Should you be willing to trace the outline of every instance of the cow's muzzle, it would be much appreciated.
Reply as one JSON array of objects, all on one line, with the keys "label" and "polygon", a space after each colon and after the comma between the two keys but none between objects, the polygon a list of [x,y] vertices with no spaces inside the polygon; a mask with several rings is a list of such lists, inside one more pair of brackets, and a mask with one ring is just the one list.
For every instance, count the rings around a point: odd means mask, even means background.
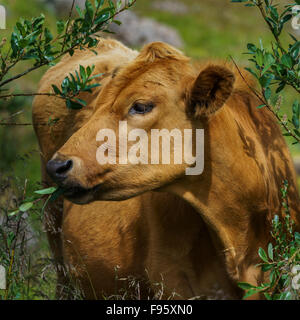
[{"label": "cow's muzzle", "polygon": [[46,168],[47,172],[54,182],[61,184],[67,177],[68,176],[68,172],[72,169],[73,165],[73,161],[69,159],[67,160],[53,159],[47,162]]}]

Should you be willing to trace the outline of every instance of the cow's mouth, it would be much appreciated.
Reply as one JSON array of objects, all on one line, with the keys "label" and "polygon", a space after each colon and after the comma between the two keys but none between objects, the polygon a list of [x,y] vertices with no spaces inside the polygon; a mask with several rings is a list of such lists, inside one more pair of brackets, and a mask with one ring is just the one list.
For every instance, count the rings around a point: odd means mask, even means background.
[{"label": "cow's mouth", "polygon": [[74,203],[81,204],[87,203],[91,201],[92,201],[93,195],[98,189],[99,189],[100,185],[96,185],[95,187],[91,188],[85,188],[79,185],[78,185],[68,187],[66,186],[62,187],[63,192],[63,196],[68,200]]}]

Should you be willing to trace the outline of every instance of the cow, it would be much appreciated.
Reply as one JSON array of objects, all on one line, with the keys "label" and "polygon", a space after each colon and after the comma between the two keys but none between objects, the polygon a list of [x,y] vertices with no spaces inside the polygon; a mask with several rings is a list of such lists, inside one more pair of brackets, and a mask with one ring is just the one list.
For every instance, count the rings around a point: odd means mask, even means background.
[{"label": "cow", "polygon": [[[244,82],[239,73],[227,63],[210,61],[196,66],[182,53],[171,46],[161,42],[150,43],[137,52],[126,47],[116,40],[102,39],[96,49],[97,55],[88,50],[77,50],[72,57],[66,56],[42,77],[39,93],[50,92],[52,84],[59,85],[66,76],[80,66],[95,65],[95,74],[101,73],[100,86],[91,93],[82,93],[79,97],[87,102],[87,106],[79,110],[68,110],[63,99],[41,95],[35,98],[33,106],[33,121],[41,152],[42,176],[46,184],[56,183],[64,192],[63,197],[48,204],[45,221],[51,250],[58,265],[68,266],[67,276],[58,266],[58,293],[70,278],[79,282],[86,299],[98,299],[116,294],[119,279],[130,277],[148,280],[141,287],[141,298],[149,297],[150,289],[154,290],[155,284],[164,283],[162,297],[174,296],[183,299],[195,297],[241,299],[244,293],[236,283],[246,282],[256,285],[264,281],[264,274],[256,265],[260,262],[257,252],[259,247],[265,248],[271,240],[270,232],[273,216],[281,212],[280,186],[286,178],[289,186],[288,199],[292,218],[299,228],[300,212],[296,176],[289,151],[275,118],[267,108],[257,109],[260,102]],[[108,161],[100,164],[96,155],[101,145],[106,145],[108,152],[113,149],[116,159],[121,160],[118,147],[97,140],[98,130],[109,129],[119,134],[119,121],[126,121],[128,130],[143,129],[150,141],[151,129],[176,129],[180,131],[202,129],[204,133],[203,173],[194,175],[186,174],[186,168],[192,168],[194,164],[180,163],[155,163]],[[44,126],[50,119],[59,119],[54,125]],[[171,159],[176,150],[170,148]],[[133,145],[134,141],[128,141],[128,148]]]}]

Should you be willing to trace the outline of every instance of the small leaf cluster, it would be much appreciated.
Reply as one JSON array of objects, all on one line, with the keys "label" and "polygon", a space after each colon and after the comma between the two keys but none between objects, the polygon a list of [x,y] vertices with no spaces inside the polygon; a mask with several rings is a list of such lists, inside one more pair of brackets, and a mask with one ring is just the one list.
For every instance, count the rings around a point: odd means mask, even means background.
[{"label": "small leaf cluster", "polygon": [[[58,196],[62,195],[62,190],[56,187],[50,187],[44,189],[33,191],[39,196],[31,196],[23,200],[21,204],[18,208],[18,209],[13,211],[8,214],[8,216],[13,216],[19,214],[17,213],[22,213],[26,212],[31,209],[34,205],[36,203],[44,198],[45,196],[49,198],[47,200],[45,203],[47,205],[48,201],[52,201],[56,200]],[[44,212],[45,206],[45,204],[42,211],[43,212]]]},{"label": "small leaf cluster", "polygon": [[86,106],[86,102],[83,100],[78,98],[72,99],[75,97],[81,92],[87,92],[91,93],[93,88],[100,86],[100,84],[98,83],[91,84],[91,81],[98,77],[99,77],[103,74],[99,74],[92,76],[92,74],[95,68],[95,65],[84,67],[80,64],[79,73],[76,69],[75,73],[76,77],[71,73],[64,79],[61,85],[61,90],[56,85],[52,85],[53,90],[55,94],[66,100],[66,104],[68,108],[73,109],[80,109],[85,106]]},{"label": "small leaf cluster", "polygon": [[[86,46],[90,48],[97,46],[98,40],[94,36],[97,32],[102,31],[109,31],[105,28],[109,23],[114,22],[118,23],[113,18],[116,14],[119,6],[115,6],[115,4],[110,0],[108,0],[108,6],[103,9],[104,0],[95,0],[94,7],[91,2],[87,0],[85,3],[85,9],[81,11],[80,7],[76,6],[79,17],[72,21],[70,28],[70,32],[65,33],[65,35],[60,38],[64,40],[59,43],[62,45],[62,49],[66,47],[70,49],[69,53],[72,55],[74,52],[73,48],[77,46],[84,47]],[[63,23],[58,22],[57,27],[59,35],[64,31]]]},{"label": "small leaf cluster", "polygon": [[[58,51],[56,51],[51,43],[53,36],[50,31],[45,25],[45,17],[42,13],[41,16],[28,20],[21,18],[19,22],[17,22],[13,32],[12,33],[10,42],[11,46],[11,53],[9,57],[12,64],[17,62],[17,61],[33,59],[35,60],[34,65],[51,62],[54,58]],[[6,62],[2,61],[2,70],[5,70],[5,66]]]}]

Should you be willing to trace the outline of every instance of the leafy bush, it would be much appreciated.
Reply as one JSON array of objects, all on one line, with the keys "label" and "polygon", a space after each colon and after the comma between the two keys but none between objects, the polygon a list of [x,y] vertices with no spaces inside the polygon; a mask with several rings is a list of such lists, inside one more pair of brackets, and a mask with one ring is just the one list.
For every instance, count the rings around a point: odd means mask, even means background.
[{"label": "leafy bush", "polygon": [[[25,97],[38,95],[38,93],[12,93],[10,88],[15,88],[17,80],[44,66],[51,66],[65,54],[73,55],[75,49],[90,50],[97,54],[93,49],[99,42],[98,31],[109,32],[108,27],[110,23],[120,23],[114,19],[116,15],[132,6],[136,0],[129,0],[125,6],[121,6],[122,2],[118,1],[116,5],[110,0],[95,0],[93,5],[91,1],[86,0],[84,11],[77,7],[78,18],[71,18],[75,1],[73,1],[69,16],[67,21],[57,21],[57,34],[53,35],[45,25],[45,16],[41,15],[30,20],[21,18],[16,24],[9,40],[3,38],[0,44],[0,100],[5,100],[16,97]],[[0,299],[15,299],[54,298],[55,290],[54,286],[55,280],[55,264],[49,256],[32,256],[32,247],[30,243],[35,231],[30,226],[42,222],[44,210],[48,202],[55,200],[62,192],[54,187],[35,191],[33,195],[27,196],[27,178],[24,185],[17,185],[18,180],[1,174],[0,197],[0,264],[6,269],[7,285],[6,290],[0,290]],[[92,92],[92,89],[101,84],[91,82],[101,75],[92,75],[95,66],[80,67],[64,79],[60,88],[53,85],[53,92],[39,93],[39,95],[55,96],[65,100],[67,108],[76,109],[86,106],[85,101],[77,98],[80,92]],[[14,68],[23,61],[27,61],[31,63],[30,67],[19,73],[13,74]],[[73,294],[74,298],[82,297],[75,287]],[[54,120],[50,119],[46,125],[52,125]],[[6,125],[2,121],[0,125]]]},{"label": "leafy bush", "polygon": [[294,18],[293,9],[296,4],[300,4],[300,0],[296,0],[297,3],[291,3],[283,7],[276,4],[269,0],[232,0],[232,2],[243,3],[249,7],[257,7],[260,11],[275,40],[271,45],[270,49],[266,48],[262,42],[257,45],[250,43],[247,46],[248,50],[247,54],[250,55],[250,60],[255,67],[246,69],[258,80],[261,90],[261,92],[249,86],[253,92],[260,100],[261,104],[258,108],[266,107],[274,114],[285,131],[284,135],[292,137],[295,143],[300,143],[300,124],[299,120],[300,114],[300,104],[297,98],[291,107],[292,113],[292,118],[288,119],[286,115],[281,115],[280,110],[281,102],[282,98],[279,94],[287,87],[291,87],[295,91],[296,95],[300,93],[300,61],[299,57],[300,49],[300,41],[290,34],[291,41],[286,48],[282,43],[280,37],[284,29],[284,26]]},{"label": "leafy bush", "polygon": [[[94,5],[88,0],[86,0],[83,12],[77,5],[76,7],[79,17],[72,19],[72,14],[75,1],[73,1],[68,21],[57,21],[57,34],[55,37],[45,25],[45,17],[43,14],[39,17],[28,20],[22,18],[17,22],[9,42],[3,39],[0,45],[0,92],[9,90],[5,86],[46,65],[51,66],[60,58],[66,54],[73,55],[75,49],[86,50],[91,50],[98,54],[93,49],[99,42],[97,33],[100,31],[109,32],[107,28],[110,23],[115,23],[120,24],[120,22],[114,19],[116,15],[132,6],[136,0],[130,0],[127,5],[121,8],[122,1],[118,1],[116,6],[111,0],[108,0],[107,7],[104,0],[95,0]],[[80,75],[76,79],[71,75],[72,81],[67,77],[62,84],[62,93],[57,87],[53,87],[53,93],[39,93],[44,95],[55,96],[65,99],[68,107],[77,109],[84,106],[84,102],[77,99],[76,101],[71,100],[82,91],[90,91],[95,85],[86,85],[94,77],[90,77],[92,70],[92,66],[84,70],[81,66]],[[14,75],[10,75],[11,71],[19,63],[26,60],[32,61],[32,66],[21,73]],[[27,93],[18,94],[8,93],[10,94],[1,95],[0,99],[5,99],[17,96],[34,96],[38,93]],[[90,75],[86,78],[88,72]]]},{"label": "leafy bush", "polygon": [[269,243],[267,252],[267,254],[263,248],[259,248],[258,253],[262,261],[262,263],[258,265],[263,272],[267,272],[269,277],[269,281],[258,286],[254,286],[247,283],[239,283],[239,286],[246,291],[244,298],[246,298],[256,293],[260,292],[269,300],[300,300],[300,234],[294,231],[294,223],[291,217],[287,199],[288,185],[286,181],[281,189],[284,213],[275,216],[272,222],[272,229],[271,234],[274,241]]}]

